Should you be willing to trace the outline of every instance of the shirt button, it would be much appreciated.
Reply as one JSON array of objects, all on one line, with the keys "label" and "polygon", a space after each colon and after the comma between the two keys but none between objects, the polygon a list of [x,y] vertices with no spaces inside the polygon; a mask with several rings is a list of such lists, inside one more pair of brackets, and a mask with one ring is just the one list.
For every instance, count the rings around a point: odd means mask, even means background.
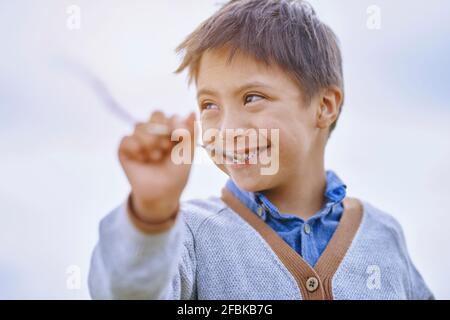
[{"label": "shirt button", "polygon": [[260,205],[257,209],[257,214],[260,218],[261,217],[263,213],[263,209]]},{"label": "shirt button", "polygon": [[306,287],[309,292],[314,292],[319,286],[319,282],[317,278],[315,277],[311,277],[306,280]]},{"label": "shirt button", "polygon": [[309,224],[305,223],[303,228],[305,233],[308,234],[312,233],[311,232],[311,228]]}]

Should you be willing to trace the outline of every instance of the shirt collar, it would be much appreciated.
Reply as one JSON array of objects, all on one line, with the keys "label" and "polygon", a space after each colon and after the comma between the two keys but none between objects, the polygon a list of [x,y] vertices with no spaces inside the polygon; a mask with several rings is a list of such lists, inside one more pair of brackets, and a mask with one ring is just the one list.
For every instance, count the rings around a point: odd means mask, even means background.
[{"label": "shirt collar", "polygon": [[[240,189],[230,177],[225,186],[245,205],[252,211],[264,220],[266,219],[266,215],[269,214],[278,219],[293,218],[299,218],[298,216],[287,213],[280,214],[279,210],[275,205],[271,203],[269,199],[259,192],[248,192]],[[332,211],[331,209],[345,198],[346,192],[346,186],[340,178],[331,170],[326,170],[326,187],[324,192],[325,202],[320,211],[310,218],[308,220],[320,218]]]}]

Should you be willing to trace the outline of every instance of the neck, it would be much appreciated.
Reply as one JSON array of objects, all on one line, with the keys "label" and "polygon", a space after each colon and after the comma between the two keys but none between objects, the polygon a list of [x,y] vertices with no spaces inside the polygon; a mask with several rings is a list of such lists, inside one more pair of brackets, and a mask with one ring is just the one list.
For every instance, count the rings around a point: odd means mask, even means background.
[{"label": "neck", "polygon": [[287,213],[296,215],[305,220],[306,220],[320,210],[324,202],[324,193],[326,186],[326,177],[323,162],[313,168],[309,167],[307,171],[292,175],[288,181],[281,185],[271,189],[261,192],[279,209],[280,213]]}]

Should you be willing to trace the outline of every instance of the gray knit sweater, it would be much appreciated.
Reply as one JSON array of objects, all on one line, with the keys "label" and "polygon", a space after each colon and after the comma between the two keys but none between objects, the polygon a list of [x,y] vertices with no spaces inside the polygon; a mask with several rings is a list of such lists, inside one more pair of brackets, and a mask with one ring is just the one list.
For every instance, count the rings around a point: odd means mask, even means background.
[{"label": "gray knit sweater", "polygon": [[344,212],[338,227],[324,252],[315,266],[311,267],[266,224],[224,189],[222,197],[212,197],[202,200],[193,200],[182,202],[174,225],[166,231],[156,234],[146,234],[136,228],[130,219],[126,201],[100,221],[99,240],[93,252],[89,277],[89,288],[93,299],[429,299],[433,297],[411,260],[408,254],[401,228],[392,217],[367,203],[349,198],[344,199]]}]

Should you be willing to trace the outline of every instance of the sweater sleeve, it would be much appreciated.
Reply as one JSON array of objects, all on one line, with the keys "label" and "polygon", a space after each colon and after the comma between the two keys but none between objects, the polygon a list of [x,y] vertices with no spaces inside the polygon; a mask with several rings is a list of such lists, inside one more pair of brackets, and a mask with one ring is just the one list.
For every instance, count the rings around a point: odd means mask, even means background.
[{"label": "sweater sleeve", "polygon": [[[407,257],[408,261],[408,267],[411,286],[410,296],[409,300],[434,300],[435,298],[433,294],[425,282],[423,278],[412,261],[408,252],[406,252]],[[406,243],[405,246],[406,249]]]},{"label": "sweater sleeve", "polygon": [[428,287],[425,282],[421,275],[418,271],[410,259],[410,263],[409,268],[410,268],[411,288],[411,298],[409,299],[418,300],[434,300],[435,298],[433,294]]},{"label": "sweater sleeve", "polygon": [[406,260],[408,273],[408,277],[410,282],[410,290],[408,300],[431,300],[435,299],[433,294],[425,282],[423,278],[415,266],[411,258],[408,250],[404,233],[402,228],[399,223],[395,220],[395,224],[400,240],[401,246],[405,256]]},{"label": "sweater sleeve", "polygon": [[184,221],[181,208],[172,227],[162,232],[152,234],[148,234],[141,231],[133,224],[127,211],[127,203],[126,201],[109,214],[100,222],[98,242],[92,254],[88,283],[91,296],[95,299],[195,299],[195,256],[193,252],[193,239],[192,234]]}]

